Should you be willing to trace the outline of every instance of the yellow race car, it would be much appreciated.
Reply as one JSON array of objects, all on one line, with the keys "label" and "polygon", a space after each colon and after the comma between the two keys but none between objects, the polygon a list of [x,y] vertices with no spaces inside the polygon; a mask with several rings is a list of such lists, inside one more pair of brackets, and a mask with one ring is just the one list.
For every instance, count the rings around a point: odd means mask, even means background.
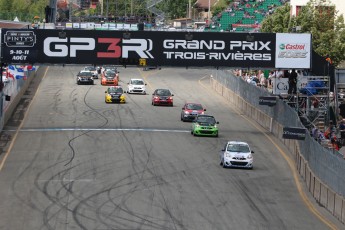
[{"label": "yellow race car", "polygon": [[126,100],[123,89],[121,86],[110,86],[105,92],[105,102],[108,103],[126,103]]}]

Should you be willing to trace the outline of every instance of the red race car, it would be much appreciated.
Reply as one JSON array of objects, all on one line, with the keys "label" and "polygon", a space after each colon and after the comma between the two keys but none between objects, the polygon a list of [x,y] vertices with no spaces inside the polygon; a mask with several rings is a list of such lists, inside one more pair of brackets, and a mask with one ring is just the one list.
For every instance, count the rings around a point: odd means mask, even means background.
[{"label": "red race car", "polygon": [[164,105],[173,106],[173,96],[174,96],[169,89],[156,89],[152,95],[152,104],[153,106],[160,105]]},{"label": "red race car", "polygon": [[185,103],[182,109],[181,116],[181,121],[193,121],[197,115],[203,115],[206,110],[201,104],[197,103]]}]

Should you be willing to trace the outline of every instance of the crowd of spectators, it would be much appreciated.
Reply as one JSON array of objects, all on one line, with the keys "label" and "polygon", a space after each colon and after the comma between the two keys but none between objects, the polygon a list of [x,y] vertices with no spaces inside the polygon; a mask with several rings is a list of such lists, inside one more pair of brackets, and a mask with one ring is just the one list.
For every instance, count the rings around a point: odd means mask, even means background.
[{"label": "crowd of spectators", "polygon": [[[339,105],[338,110],[338,117],[330,120],[328,125],[324,128],[320,128],[315,125],[310,126],[310,132],[313,138],[319,143],[326,147],[339,151],[345,144],[345,98],[344,101]],[[233,72],[236,76],[240,77],[249,84],[262,88],[267,91],[272,92],[273,83],[272,79],[277,78],[291,78],[292,73],[295,72],[292,70],[234,70]],[[320,105],[320,101],[316,98],[311,98],[311,110],[317,109]],[[334,100],[335,96],[331,91],[329,96],[330,100],[329,105],[332,110],[335,110]],[[302,78],[308,75],[308,71],[296,70],[297,78]]]}]

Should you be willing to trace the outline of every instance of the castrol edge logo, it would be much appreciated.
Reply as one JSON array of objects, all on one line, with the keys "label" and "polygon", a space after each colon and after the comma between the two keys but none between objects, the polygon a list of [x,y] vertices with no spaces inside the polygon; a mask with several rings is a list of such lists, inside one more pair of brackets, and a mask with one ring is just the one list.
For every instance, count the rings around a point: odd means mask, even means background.
[{"label": "castrol edge logo", "polygon": [[308,53],[308,52],[306,49],[306,44],[302,43],[283,43],[279,45],[279,49],[278,58],[306,58]]}]

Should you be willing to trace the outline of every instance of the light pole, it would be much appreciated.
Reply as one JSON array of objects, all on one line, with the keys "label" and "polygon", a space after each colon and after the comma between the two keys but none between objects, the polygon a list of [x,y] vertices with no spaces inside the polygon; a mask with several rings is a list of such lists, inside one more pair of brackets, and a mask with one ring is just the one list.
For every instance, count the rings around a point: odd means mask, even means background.
[{"label": "light pole", "polygon": [[210,16],[211,6],[210,0],[208,0],[208,20],[210,20]]},{"label": "light pole", "polygon": [[188,18],[189,18],[193,17],[191,15],[191,0],[189,0],[188,9]]}]

